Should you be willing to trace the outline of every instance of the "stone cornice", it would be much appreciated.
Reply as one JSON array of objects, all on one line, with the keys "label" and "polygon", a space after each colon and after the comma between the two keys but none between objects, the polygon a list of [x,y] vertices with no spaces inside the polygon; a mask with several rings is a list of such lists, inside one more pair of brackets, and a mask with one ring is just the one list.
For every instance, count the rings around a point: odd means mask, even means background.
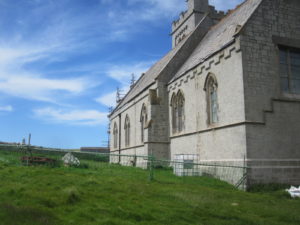
[{"label": "stone cornice", "polygon": [[221,60],[225,60],[230,58],[234,52],[239,52],[241,51],[240,42],[236,40],[234,40],[216,52],[207,57],[204,61],[199,63],[195,66],[191,68],[184,73],[179,77],[168,84],[168,91],[174,90],[182,85],[182,83],[186,83],[190,80],[194,80],[195,76],[199,76],[205,74],[206,76],[206,72],[211,69],[212,66],[220,64]]}]

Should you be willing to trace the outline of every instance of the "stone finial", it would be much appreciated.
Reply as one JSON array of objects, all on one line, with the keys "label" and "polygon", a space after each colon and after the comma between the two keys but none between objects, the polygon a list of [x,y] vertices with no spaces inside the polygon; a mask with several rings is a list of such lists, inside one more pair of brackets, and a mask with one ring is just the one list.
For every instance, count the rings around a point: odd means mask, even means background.
[{"label": "stone finial", "polygon": [[135,78],[135,74],[133,72],[131,75],[130,88],[133,88],[135,84],[136,80]]},{"label": "stone finial", "polygon": [[122,95],[121,92],[122,90],[118,87],[117,86],[116,99],[116,103],[120,103],[122,99]]}]

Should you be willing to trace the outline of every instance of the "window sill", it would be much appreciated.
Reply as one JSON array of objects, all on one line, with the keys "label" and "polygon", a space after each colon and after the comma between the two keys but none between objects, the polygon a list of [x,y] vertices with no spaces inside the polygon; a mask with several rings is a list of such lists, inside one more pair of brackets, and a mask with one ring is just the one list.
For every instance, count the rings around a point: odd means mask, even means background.
[{"label": "window sill", "polygon": [[207,128],[209,129],[213,129],[218,127],[221,125],[218,123],[209,123],[211,124],[207,124]]},{"label": "window sill", "polygon": [[181,136],[185,133],[182,131],[180,132],[176,132],[172,133],[172,136],[170,137],[174,137]]},{"label": "window sill", "polygon": [[285,93],[281,93],[281,95],[279,99],[279,100],[294,101],[300,101],[300,94]]}]

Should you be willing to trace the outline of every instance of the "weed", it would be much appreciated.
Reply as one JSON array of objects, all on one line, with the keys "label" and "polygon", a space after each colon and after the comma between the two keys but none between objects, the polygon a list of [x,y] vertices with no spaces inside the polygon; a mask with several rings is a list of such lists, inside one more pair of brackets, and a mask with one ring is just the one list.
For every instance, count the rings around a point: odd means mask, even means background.
[{"label": "weed", "polygon": [[64,192],[66,196],[66,203],[69,204],[74,204],[80,201],[80,195],[76,187],[71,187],[64,189]]}]

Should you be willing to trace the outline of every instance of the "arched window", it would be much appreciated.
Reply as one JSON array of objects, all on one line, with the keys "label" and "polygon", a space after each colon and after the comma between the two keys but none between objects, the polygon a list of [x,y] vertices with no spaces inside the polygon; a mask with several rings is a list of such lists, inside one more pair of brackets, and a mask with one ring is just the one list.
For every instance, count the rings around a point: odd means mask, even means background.
[{"label": "arched window", "polygon": [[184,129],[184,106],[185,100],[182,91],[178,91],[178,93],[176,94],[174,93],[171,99],[172,117],[172,129],[173,133],[182,132]]},{"label": "arched window", "polygon": [[145,105],[145,103],[142,107],[140,120],[141,124],[141,142],[144,142],[144,131],[148,118],[147,113],[147,109]]},{"label": "arched window", "polygon": [[113,144],[114,148],[117,148],[118,146],[118,128],[116,123],[114,123],[113,132]]},{"label": "arched window", "polygon": [[172,121],[172,129],[173,133],[176,133],[178,125],[177,127],[177,118],[178,110],[177,101],[177,97],[175,93],[174,93],[171,100]]},{"label": "arched window", "polygon": [[210,74],[209,74],[206,80],[205,88],[207,95],[207,104],[208,120],[209,124],[213,124],[218,122],[219,118],[218,117],[218,95],[217,91],[218,85],[217,81],[214,75]]},{"label": "arched window", "polygon": [[185,100],[183,95],[181,91],[179,91],[177,95],[177,100],[178,116],[178,132],[182,132],[184,127],[184,104]]},{"label": "arched window", "polygon": [[128,115],[126,115],[124,127],[125,133],[125,145],[127,148],[130,144],[130,121]]}]

